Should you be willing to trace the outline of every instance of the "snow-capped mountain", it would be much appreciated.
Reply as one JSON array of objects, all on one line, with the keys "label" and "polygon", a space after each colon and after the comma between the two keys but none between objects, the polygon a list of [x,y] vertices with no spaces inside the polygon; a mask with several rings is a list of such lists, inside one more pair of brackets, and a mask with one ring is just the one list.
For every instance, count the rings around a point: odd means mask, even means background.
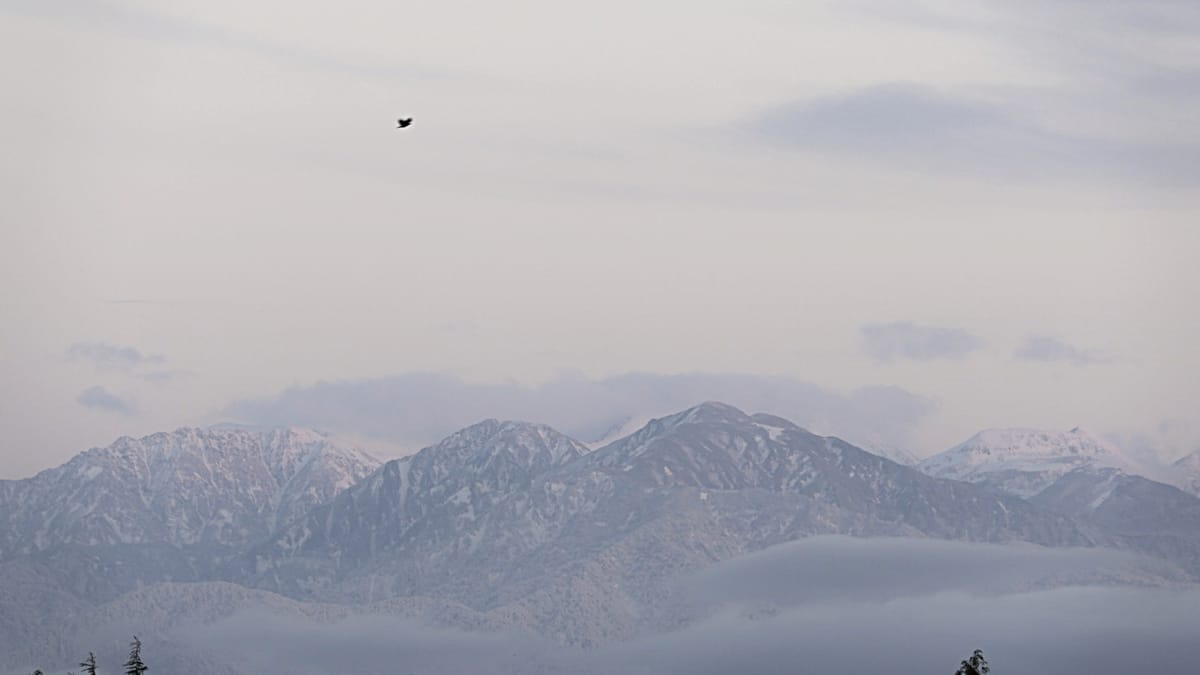
[{"label": "snow-capped mountain", "polygon": [[[965,483],[935,479],[836,439],[813,435],[779,417],[746,414],[725,404],[709,403],[652,422],[630,436],[593,451],[548,428],[524,423],[489,421],[467,429],[411,457],[389,462],[367,479],[283,530],[247,558],[234,579],[295,597],[344,602],[368,602],[420,594],[460,602],[484,612],[507,612],[524,627],[570,642],[586,643],[632,636],[672,577],[748,551],[813,534],[834,533],[925,536],[983,541],[1026,541],[1048,545],[1087,545],[1092,537],[1065,517],[1045,512],[1019,499],[985,492]],[[562,606],[579,608],[568,624],[563,624]]]},{"label": "snow-capped mountain", "polygon": [[[1062,546],[1108,545],[1151,553],[1178,566],[1181,578],[1200,576],[1200,546],[1190,534],[1194,499],[1175,489],[1081,461],[1082,470],[1065,471],[1053,452],[1032,453],[1059,474],[1034,502],[964,482],[933,477],[840,440],[811,433],[784,419],[710,402],[648,422],[634,432],[594,450],[544,425],[484,420],[408,457],[380,465],[361,453],[339,449],[311,431],[190,430],[117,441],[25,481],[0,481],[0,641],[23,641],[21,650],[0,650],[0,670],[48,655],[70,662],[64,647],[94,627],[148,615],[157,627],[222,616],[258,606],[283,615],[332,616],[362,610],[416,618],[459,629],[505,629],[574,645],[597,645],[679,626],[687,617],[672,596],[673,583],[712,564],[812,535],[894,536]],[[1061,451],[1093,458],[1098,450]]]},{"label": "snow-capped mountain", "polygon": [[1173,483],[1182,489],[1194,495],[1200,496],[1200,451],[1196,451],[1178,460],[1171,465],[1173,473]]},{"label": "snow-capped mountain", "polygon": [[1159,475],[1152,468],[1130,459],[1113,445],[1079,429],[1063,432],[1012,429],[984,431],[949,451],[923,461],[917,466],[932,475],[973,482],[1028,499],[1031,504],[1064,515],[1102,535],[1108,545],[1131,549],[1170,559],[1188,570],[1200,570],[1200,499],[1175,487],[1146,477]]},{"label": "snow-capped mountain", "polygon": [[[595,451],[543,425],[490,420],[474,425],[419,453],[382,466],[361,452],[336,448],[318,433],[292,430],[186,429],[135,439],[126,437],[24,481],[0,481],[0,560],[30,554],[75,578],[96,597],[107,598],[156,579],[203,579],[224,576],[214,566],[261,541],[252,570],[230,571],[236,578],[291,592],[339,581],[387,556],[407,557],[414,566],[402,590],[413,593],[428,582],[424,573],[449,558],[485,557],[491,562],[514,561],[546,543],[625,530],[584,527],[591,510],[615,509],[624,528],[635,510],[652,519],[679,505],[663,503],[684,494],[700,499],[708,511],[728,497],[708,492],[766,491],[785,515],[788,508],[804,508],[771,531],[748,530],[733,550],[817,532],[869,531],[996,539],[1029,539],[1051,544],[1087,539],[1066,523],[1031,525],[1042,517],[1018,502],[960,505],[970,490],[933,480],[838,440],[811,435],[788,421],[767,415],[750,416],[723,404],[709,403],[647,423],[641,430]],[[650,485],[655,503],[645,505]],[[386,585],[367,594],[388,593]]]},{"label": "snow-capped mountain", "polygon": [[264,537],[278,525],[297,517],[367,476],[380,462],[360,451],[336,447],[320,434],[305,430],[256,431],[186,428],[139,438],[124,437],[107,447],[88,450],[63,465],[24,480],[0,481],[0,561],[14,556],[45,552],[60,546],[165,545],[175,547],[204,546],[238,549]]},{"label": "snow-capped mountain", "polygon": [[[388,463],[335,500],[280,531],[269,544],[256,549],[252,575],[263,585],[305,595],[316,578],[322,583],[350,568],[368,563],[379,557],[404,553],[417,568],[439,570],[435,551],[447,546],[446,555],[475,547],[484,536],[497,540],[505,534],[500,531],[484,532],[482,517],[515,492],[528,491],[535,476],[585,455],[589,448],[545,425],[489,419],[464,429],[417,453]],[[304,561],[298,575],[284,571],[296,569],[297,561]]]},{"label": "snow-capped mountain", "polygon": [[1028,429],[997,429],[982,431],[961,444],[918,463],[917,468],[932,476],[983,484],[995,489],[1028,499],[1045,489],[1067,473],[1083,468],[1115,468],[1132,475],[1141,475],[1148,472],[1146,468],[1124,455],[1117,447],[1086,431],[1076,428],[1066,432]]}]

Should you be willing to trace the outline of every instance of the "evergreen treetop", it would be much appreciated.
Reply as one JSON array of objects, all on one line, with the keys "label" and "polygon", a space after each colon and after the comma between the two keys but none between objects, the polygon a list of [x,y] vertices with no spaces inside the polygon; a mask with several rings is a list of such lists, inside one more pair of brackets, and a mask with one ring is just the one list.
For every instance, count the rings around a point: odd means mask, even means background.
[{"label": "evergreen treetop", "polygon": [[125,675],[141,675],[150,668],[142,662],[140,653],[142,644],[138,638],[134,635],[130,648],[129,659],[124,665],[125,669],[124,671]]},{"label": "evergreen treetop", "polygon": [[88,657],[78,665],[83,669],[84,675],[96,675],[96,662],[94,654],[95,653],[89,652]]},{"label": "evergreen treetop", "polygon": [[984,675],[990,671],[990,667],[983,655],[982,650],[976,649],[972,655],[966,660],[962,661],[960,666],[954,675]]}]

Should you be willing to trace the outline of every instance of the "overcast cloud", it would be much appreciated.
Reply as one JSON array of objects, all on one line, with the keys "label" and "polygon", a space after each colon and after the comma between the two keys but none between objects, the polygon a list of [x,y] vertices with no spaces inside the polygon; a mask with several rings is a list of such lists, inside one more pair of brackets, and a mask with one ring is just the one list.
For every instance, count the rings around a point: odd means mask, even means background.
[{"label": "overcast cloud", "polygon": [[598,379],[576,376],[559,378],[536,387],[517,384],[473,384],[447,375],[413,374],[359,381],[327,382],[291,388],[274,397],[235,403],[224,412],[235,421],[264,426],[305,426],[403,443],[413,448],[432,443],[454,431],[489,417],[546,423],[585,442],[601,439],[622,426],[677,412],[707,400],[719,400],[751,412],[767,412],[783,416],[818,433],[842,436],[851,441],[902,448],[910,447],[912,428],[938,408],[935,401],[897,387],[867,387],[844,394],[792,378],[743,375],[702,374],[659,375],[641,373]]},{"label": "overcast cloud", "polygon": [[[1188,2],[865,0],[844,3],[704,2],[521,3],[514,7],[464,0],[418,6],[349,0],[336,11],[313,1],[18,0],[0,4],[0,75],[7,85],[0,136],[0,216],[0,477],[24,476],[116,438],[220,421],[242,401],[294,400],[256,409],[255,420],[302,420],[420,442],[478,417],[542,417],[585,436],[640,406],[678,409],[710,397],[783,414],[822,431],[913,444],[920,455],[942,450],[983,428],[1015,426],[1134,433],[1200,411],[1200,344],[1197,197],[1200,100],[1195,42],[1200,10]],[[466,384],[464,411],[388,425],[365,413],[309,414],[311,383],[350,383],[349,398],[396,411],[365,390],[397,373],[431,373]],[[787,378],[834,394],[748,394],[751,385],[648,385],[650,393],[580,394],[557,382],[568,372],[602,384],[631,374],[715,373]],[[1041,349],[1066,364],[1118,356],[1104,367],[1013,368],[1013,350],[1029,336],[1058,336],[1077,353]],[[77,403],[80,392],[99,385],[139,403],[138,415],[100,414]],[[572,418],[542,390],[602,408]],[[879,396],[891,396],[902,412],[867,413]],[[454,385],[403,385],[395,394],[442,387],[449,403]],[[891,386],[937,406],[880,393]]]}]

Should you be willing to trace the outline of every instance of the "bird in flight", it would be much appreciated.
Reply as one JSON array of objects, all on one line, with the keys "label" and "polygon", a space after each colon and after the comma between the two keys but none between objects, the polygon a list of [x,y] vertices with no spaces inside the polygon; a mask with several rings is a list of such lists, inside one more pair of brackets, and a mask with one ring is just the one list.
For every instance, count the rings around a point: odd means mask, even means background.
[{"label": "bird in flight", "polygon": [[401,118],[397,120],[398,124],[397,128],[406,128],[412,124],[412,118]]}]

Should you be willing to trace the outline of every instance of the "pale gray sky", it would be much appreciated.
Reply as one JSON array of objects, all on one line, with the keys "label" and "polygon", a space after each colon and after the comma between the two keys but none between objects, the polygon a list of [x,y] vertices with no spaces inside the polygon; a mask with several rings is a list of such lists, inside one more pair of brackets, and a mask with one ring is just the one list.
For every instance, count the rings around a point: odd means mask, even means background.
[{"label": "pale gray sky", "polygon": [[[115,437],[225,420],[230,412],[329,380],[348,387],[429,372],[472,386],[536,389],[567,377],[604,384],[621,374],[736,374],[818,388],[832,409],[883,385],[907,391],[919,414],[889,439],[930,455],[988,426],[1075,426],[1151,439],[1158,428],[1195,429],[1200,400],[1200,274],[1193,260],[1200,247],[1200,6],[1186,1],[840,2],[354,2],[0,0],[0,310],[0,477],[20,477]],[[392,129],[399,115],[416,118],[407,131]]]}]

